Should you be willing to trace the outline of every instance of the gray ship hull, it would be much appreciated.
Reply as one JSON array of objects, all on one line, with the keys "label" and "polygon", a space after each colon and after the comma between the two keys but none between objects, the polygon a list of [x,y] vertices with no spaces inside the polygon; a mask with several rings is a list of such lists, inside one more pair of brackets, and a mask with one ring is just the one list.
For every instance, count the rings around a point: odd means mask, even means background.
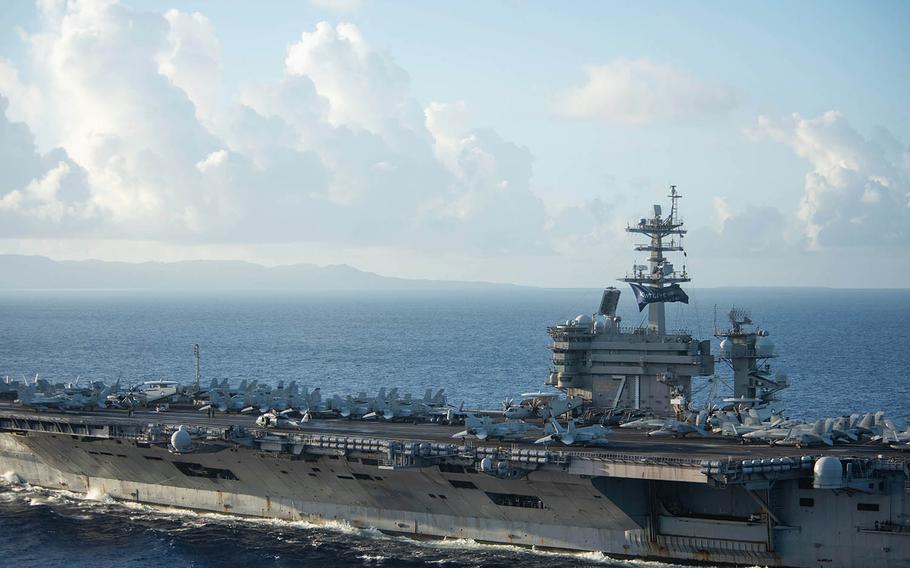
[{"label": "gray ship hull", "polygon": [[[107,495],[115,499],[204,511],[321,523],[338,522],[420,537],[454,538],[677,561],[779,566],[910,566],[910,532],[899,532],[891,523],[910,513],[906,487],[906,463],[897,458],[867,457],[869,487],[822,490],[811,487],[811,472],[797,466],[744,477],[741,470],[712,466],[722,461],[660,459],[659,455],[596,452],[554,452],[508,447],[454,447],[438,442],[450,434],[442,426],[392,426],[383,438],[380,424],[369,439],[356,432],[275,435],[236,425],[227,429],[199,424],[193,451],[175,452],[160,440],[168,425],[148,426],[148,420],[75,419],[66,415],[0,415],[0,468],[36,486]],[[419,443],[401,441],[401,431],[412,431]],[[694,439],[692,451],[705,451]],[[731,445],[729,453],[746,451]]]}]

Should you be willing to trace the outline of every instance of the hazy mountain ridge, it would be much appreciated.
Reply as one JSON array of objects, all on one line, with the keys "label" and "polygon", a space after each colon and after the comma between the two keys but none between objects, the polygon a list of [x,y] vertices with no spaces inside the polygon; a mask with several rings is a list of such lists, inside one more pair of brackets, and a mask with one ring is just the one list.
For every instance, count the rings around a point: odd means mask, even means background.
[{"label": "hazy mountain ridge", "polygon": [[270,267],[243,261],[198,260],[194,261],[129,263],[93,260],[75,261],[56,261],[42,256],[0,255],[0,290],[131,289],[189,290],[198,289],[240,290],[264,289],[289,290],[423,289],[458,288],[506,288],[515,286],[508,284],[408,279],[383,276],[344,265],[319,266],[310,264],[300,264]]}]

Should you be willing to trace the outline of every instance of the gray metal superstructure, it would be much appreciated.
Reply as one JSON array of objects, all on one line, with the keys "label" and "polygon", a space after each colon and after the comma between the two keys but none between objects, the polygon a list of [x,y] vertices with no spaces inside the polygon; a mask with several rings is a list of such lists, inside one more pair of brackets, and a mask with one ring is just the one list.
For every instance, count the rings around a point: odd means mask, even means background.
[{"label": "gray metal superstructure", "polygon": [[[664,301],[648,302],[648,322],[646,326],[634,327],[623,326],[616,311],[620,291],[608,287],[604,292],[599,310],[593,315],[581,314],[574,319],[548,328],[551,344],[553,368],[546,383],[565,391],[570,395],[583,397],[593,408],[607,410],[629,409],[665,416],[675,413],[674,401],[685,398],[691,392],[691,377],[710,375],[714,372],[714,361],[710,349],[710,341],[696,339],[684,331],[667,332]],[[691,280],[684,266],[679,272],[666,254],[684,252],[681,240],[686,231],[678,216],[677,201],[681,196],[671,187],[671,212],[664,218],[660,205],[653,205],[652,216],[627,227],[626,232],[648,236],[648,243],[636,245],[634,250],[649,252],[648,265],[637,265],[621,280],[657,292]]]},{"label": "gray metal superstructure", "polygon": [[[910,456],[887,445],[872,442],[816,448],[740,444],[739,439],[718,436],[678,439],[625,430],[611,432],[607,446],[538,445],[534,436],[514,442],[464,437],[461,425],[314,418],[291,430],[262,427],[258,418],[247,414],[215,413],[212,396],[208,416],[189,406],[161,413],[141,408],[66,411],[0,402],[0,472],[36,486],[107,495],[120,500],[214,512],[324,523],[338,522],[416,537],[460,538],[545,548],[603,552],[609,555],[677,561],[799,567],[910,567]],[[664,329],[663,302],[649,302],[649,326],[625,330],[616,315],[617,289],[606,289],[598,313],[549,328],[555,367],[549,382],[585,399],[587,408],[630,408],[667,416],[682,407],[691,388],[691,377],[711,374],[714,361],[706,342]],[[774,353],[764,334],[739,310],[731,314],[731,329],[716,332],[723,340],[720,359],[733,367],[738,401],[768,401],[786,381],[771,377],[765,360]],[[628,277],[632,283],[660,289],[689,277],[666,266],[664,253],[681,246],[663,241],[666,231],[680,231],[675,205],[665,220],[657,209],[637,226],[650,235],[651,266]],[[307,412],[324,413],[316,398],[309,398]]]}]

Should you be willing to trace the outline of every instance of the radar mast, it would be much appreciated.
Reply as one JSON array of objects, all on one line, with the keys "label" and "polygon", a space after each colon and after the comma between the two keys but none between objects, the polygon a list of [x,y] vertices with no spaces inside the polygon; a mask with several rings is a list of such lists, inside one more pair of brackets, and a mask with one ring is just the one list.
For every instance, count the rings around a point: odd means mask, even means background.
[{"label": "radar mast", "polygon": [[[650,243],[636,245],[633,250],[649,252],[648,265],[634,265],[632,272],[618,280],[644,287],[648,290],[656,290],[658,294],[666,286],[690,281],[684,263],[682,271],[677,271],[674,266],[664,254],[668,252],[685,252],[682,245],[682,238],[687,232],[678,216],[677,200],[683,196],[678,193],[675,185],[670,185],[671,206],[669,216],[662,217],[661,205],[652,205],[652,218],[641,218],[637,225],[627,225],[626,232],[642,234],[650,238]],[[653,301],[648,304],[649,316],[648,328],[653,333],[660,335],[666,334],[664,301]]]}]

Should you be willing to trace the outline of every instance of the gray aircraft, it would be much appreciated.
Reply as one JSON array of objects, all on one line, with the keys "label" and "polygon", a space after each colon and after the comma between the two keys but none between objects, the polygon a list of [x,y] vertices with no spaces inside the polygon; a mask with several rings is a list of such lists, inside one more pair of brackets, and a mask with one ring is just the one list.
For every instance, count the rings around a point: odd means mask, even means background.
[{"label": "gray aircraft", "polygon": [[666,420],[662,426],[655,430],[648,432],[648,437],[653,437],[657,438],[664,437],[672,437],[674,438],[685,437],[690,434],[695,433],[703,437],[709,436],[704,428],[706,424],[707,415],[707,411],[703,411],[698,414],[693,422],[670,419]]},{"label": "gray aircraft", "polygon": [[39,409],[80,410],[100,408],[105,408],[108,397],[112,391],[113,386],[99,389],[97,385],[90,389],[77,390],[73,388],[66,390],[44,392],[38,391],[36,384],[25,386],[20,386],[18,393],[18,401],[21,405]]},{"label": "gray aircraft", "polygon": [[908,426],[903,432],[899,431],[896,425],[891,421],[886,425],[884,427],[881,435],[872,438],[872,441],[880,441],[885,444],[898,445],[898,446],[910,444],[910,420],[908,420]]},{"label": "gray aircraft", "polygon": [[526,423],[520,420],[507,420],[503,422],[494,422],[492,418],[485,416],[479,418],[472,415],[468,415],[465,420],[466,429],[453,435],[452,438],[459,438],[474,437],[481,440],[489,438],[498,439],[507,439],[514,440],[521,439],[531,432],[540,430],[539,427]]},{"label": "gray aircraft", "polygon": [[666,422],[666,418],[644,417],[620,424],[619,428],[626,429],[649,430],[655,428],[661,428]]},{"label": "gray aircraft", "polygon": [[261,415],[257,418],[256,423],[260,427],[268,429],[273,428],[299,428],[299,422],[290,419],[274,411],[270,411]]},{"label": "gray aircraft", "polygon": [[608,443],[607,436],[611,432],[610,428],[604,426],[599,424],[581,427],[576,427],[575,421],[570,418],[565,429],[554,417],[550,423],[550,428],[553,432],[546,436],[535,441],[535,444],[548,444],[554,441],[558,441],[566,445],[605,445]]},{"label": "gray aircraft", "polygon": [[763,441],[773,445],[791,445],[799,447],[824,444],[833,447],[834,439],[832,432],[833,421],[829,419],[819,419],[815,423],[783,424],[742,435],[743,442],[758,441]]},{"label": "gray aircraft", "polygon": [[558,394],[539,392],[533,393],[523,393],[521,401],[515,404],[511,398],[503,402],[503,414],[506,418],[513,419],[538,418],[548,419],[558,417],[582,405],[584,401],[580,398],[572,397],[561,399]]}]

